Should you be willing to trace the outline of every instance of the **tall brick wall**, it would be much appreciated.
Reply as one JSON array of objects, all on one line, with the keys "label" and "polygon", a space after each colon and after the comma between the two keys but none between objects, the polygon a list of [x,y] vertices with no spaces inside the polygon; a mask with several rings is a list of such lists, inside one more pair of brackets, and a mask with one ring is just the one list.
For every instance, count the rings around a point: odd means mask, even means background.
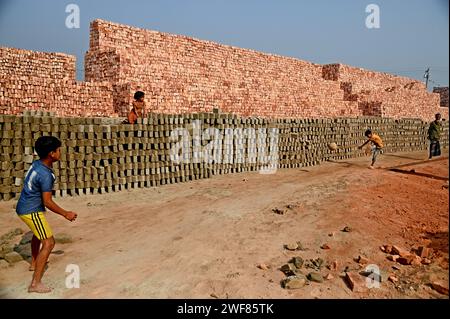
[{"label": "tall brick wall", "polygon": [[[430,120],[434,119],[434,114],[439,112],[443,113],[444,117],[448,119],[448,110],[441,108],[438,94],[428,92],[424,83],[411,79],[397,76],[386,73],[376,72],[340,64],[332,64],[323,66],[323,77],[333,81],[339,81],[347,86],[346,94],[351,99],[358,102],[361,108],[369,107],[369,111],[364,115],[372,115],[397,118],[419,118]],[[370,111],[371,105],[376,107]]]},{"label": "tall brick wall", "polygon": [[449,87],[434,87],[433,89],[433,93],[438,93],[440,96],[440,106],[448,108],[449,106],[449,99],[448,101],[449,95]]},{"label": "tall brick wall", "polygon": [[22,77],[43,79],[52,80],[68,80],[75,81],[76,61],[75,57],[73,56],[61,53],[51,53],[23,50],[14,48],[0,47],[0,75],[3,77]]},{"label": "tall brick wall", "polygon": [[421,118],[430,121],[438,110],[448,117],[448,111],[439,109],[439,95],[427,92],[423,83],[411,79],[339,64],[321,65],[295,59],[248,50],[182,36],[141,29],[100,20],[94,20],[91,25],[90,48],[85,57],[86,81],[107,80],[124,88],[128,82],[131,96],[116,99],[115,110],[123,116],[130,107],[132,91],[140,89],[146,92],[148,107],[155,112],[168,113],[203,112],[218,107],[224,111],[246,116],[260,116],[277,118],[298,117],[379,116],[398,118]]},{"label": "tall brick wall", "polygon": [[338,64],[320,65],[296,59],[253,51],[182,36],[141,29],[100,20],[91,22],[90,47],[85,57],[85,72],[86,82],[76,82],[75,77],[75,57],[59,53],[47,53],[5,48],[0,48],[0,114],[19,114],[25,110],[41,110],[52,111],[61,116],[125,116],[131,107],[133,93],[138,89],[146,92],[147,108],[153,112],[174,114],[200,112],[210,112],[215,108],[243,116],[254,116],[270,118],[300,118],[315,117],[320,118],[374,116],[397,118],[419,118],[430,121],[436,112],[441,112],[444,118],[448,118],[448,108],[439,107],[439,94],[427,92],[423,84],[415,80]]},{"label": "tall brick wall", "polygon": [[[118,124],[118,119],[96,118],[70,118],[0,115],[0,143],[2,150],[0,154],[0,199],[17,198],[22,188],[24,177],[33,160],[38,159],[33,153],[34,142],[41,135],[53,135],[62,140],[62,159],[53,166],[57,179],[55,188],[57,196],[101,193],[139,187],[147,187],[180,182],[209,177],[213,175],[258,170],[272,163],[275,168],[292,168],[316,165],[329,159],[342,159],[363,156],[363,152],[356,147],[365,141],[364,132],[369,127],[383,138],[386,152],[421,150],[427,149],[427,123],[420,120],[403,119],[399,120],[375,117],[368,118],[302,119],[278,119],[246,118],[230,114],[201,113],[180,115],[151,114],[134,125]],[[181,141],[185,146],[189,145],[187,161],[178,163],[171,158],[171,148]],[[218,143],[209,151],[220,156],[220,160],[208,162],[201,154],[205,154],[206,145],[217,137]],[[193,137],[195,123],[200,123],[199,140],[203,146],[197,149]],[[192,135],[185,141],[178,135],[171,137],[177,128],[185,129]],[[443,147],[448,148],[448,121],[444,121],[445,130],[441,142]],[[326,145],[334,141],[339,147],[337,151],[330,151]],[[277,138],[273,140],[270,130],[277,130]],[[212,135],[205,129],[217,129],[218,133]]]},{"label": "tall brick wall", "polygon": [[19,114],[26,110],[39,110],[50,111],[61,116],[113,116],[113,86],[108,82],[79,82],[75,80],[75,57],[58,53],[48,53],[6,48],[0,48],[0,114]]}]

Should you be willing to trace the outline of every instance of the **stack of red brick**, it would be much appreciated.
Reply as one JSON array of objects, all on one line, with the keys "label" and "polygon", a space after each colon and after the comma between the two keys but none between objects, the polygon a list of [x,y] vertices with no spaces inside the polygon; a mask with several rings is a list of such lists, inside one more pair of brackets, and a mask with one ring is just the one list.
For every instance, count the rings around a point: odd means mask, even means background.
[{"label": "stack of red brick", "polygon": [[397,118],[420,118],[428,120],[432,119],[435,113],[439,112],[443,113],[444,117],[448,118],[448,110],[440,108],[439,95],[427,91],[424,83],[414,80],[385,73],[375,72],[339,64],[331,64],[323,66],[323,78],[328,80],[337,81],[341,81],[341,88],[345,91],[343,96],[355,101],[359,101],[358,105],[365,115],[372,115]]},{"label": "stack of red brick", "polygon": [[89,50],[85,57],[85,83],[75,82],[75,57],[57,53],[40,53],[14,49],[0,48],[0,113],[17,114],[26,109],[40,109],[49,110],[65,116],[126,116],[131,106],[133,93],[139,89],[146,93],[147,108],[153,112],[174,114],[200,112],[210,112],[215,108],[243,116],[255,116],[271,118],[319,118],[368,116],[383,116],[397,118],[419,118],[430,121],[437,111],[448,117],[448,108],[439,107],[439,94],[427,92],[423,83],[410,79],[338,64],[320,65],[296,59],[258,52],[191,38],[131,27],[95,19],[91,25]]},{"label": "stack of red brick", "polygon": [[113,92],[111,82],[97,82],[93,83],[77,82],[75,78],[75,57],[58,53],[47,53],[5,48],[0,48],[0,114],[19,114],[26,110],[38,110],[51,111],[60,116],[113,116]]},{"label": "stack of red brick", "polygon": [[326,81],[322,78],[322,66],[291,58],[277,56],[180,36],[167,34],[96,20],[91,24],[91,35],[90,48],[85,58],[86,81],[107,80],[122,88],[128,83],[130,94],[128,98],[122,95],[127,90],[119,90],[120,96],[114,101],[121,101],[114,108],[123,117],[131,105],[132,92],[139,89],[145,91],[148,108],[155,112],[173,113],[207,112],[215,108],[245,116],[257,116],[281,118],[292,117],[326,117],[362,115],[356,102],[344,100],[342,91],[338,83]]},{"label": "stack of red brick", "polygon": [[446,87],[434,87],[433,89],[433,93],[438,93],[440,96],[440,106],[448,108],[449,106],[449,99],[448,101],[449,95],[449,88],[448,86]]}]

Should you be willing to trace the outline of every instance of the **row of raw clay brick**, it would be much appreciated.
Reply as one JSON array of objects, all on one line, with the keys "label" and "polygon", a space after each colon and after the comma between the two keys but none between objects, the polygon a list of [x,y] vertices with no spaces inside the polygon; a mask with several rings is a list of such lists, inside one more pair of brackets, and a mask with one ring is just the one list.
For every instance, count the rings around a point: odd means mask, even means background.
[{"label": "row of raw clay brick", "polygon": [[[381,136],[385,144],[385,152],[393,152],[426,149],[427,145],[426,135],[428,123],[412,119],[397,120],[373,117],[322,119],[280,119],[246,118],[235,115],[219,113],[201,113],[183,115],[151,114],[147,118],[141,119],[134,125],[119,123],[118,119],[104,118],[62,118],[46,116],[12,116],[0,115],[1,149],[0,196],[5,200],[17,197],[21,190],[25,174],[33,161],[37,159],[33,148],[35,140],[41,135],[52,135],[58,137],[63,143],[61,160],[55,164],[54,169],[57,180],[54,194],[60,196],[99,193],[139,187],[150,187],[210,177],[214,175],[250,171],[274,172],[281,168],[294,168],[316,165],[324,161],[345,159],[365,155],[356,147],[365,141],[364,132],[369,127]],[[445,132],[442,142],[444,148],[448,146],[448,125],[445,121]],[[339,146],[337,150],[329,150],[328,145],[333,142]]]}]

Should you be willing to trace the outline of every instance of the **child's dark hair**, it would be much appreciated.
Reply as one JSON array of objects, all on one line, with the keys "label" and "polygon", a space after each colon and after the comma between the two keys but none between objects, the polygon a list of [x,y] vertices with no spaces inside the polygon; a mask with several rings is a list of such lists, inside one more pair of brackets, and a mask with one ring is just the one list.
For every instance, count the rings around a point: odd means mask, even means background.
[{"label": "child's dark hair", "polygon": [[136,91],[134,95],[134,99],[137,100],[138,100],[146,95],[145,94],[145,93],[141,91]]},{"label": "child's dark hair", "polygon": [[368,128],[365,132],[365,136],[368,137],[371,133],[372,135],[372,131],[369,129]]},{"label": "child's dark hair", "polygon": [[42,136],[37,139],[35,143],[35,150],[38,155],[41,159],[46,158],[50,152],[55,151],[62,145],[61,141],[57,138],[53,136]]}]

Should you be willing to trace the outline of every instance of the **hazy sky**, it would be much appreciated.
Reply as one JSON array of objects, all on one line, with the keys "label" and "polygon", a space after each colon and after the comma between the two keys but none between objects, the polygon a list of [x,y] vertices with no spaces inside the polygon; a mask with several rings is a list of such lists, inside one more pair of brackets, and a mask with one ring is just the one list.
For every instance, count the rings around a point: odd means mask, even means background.
[{"label": "hazy sky", "polygon": [[[324,0],[308,1],[222,0],[171,0],[139,1],[73,0],[67,1],[45,0],[36,1],[14,0],[0,0],[0,46],[52,52],[63,52],[77,56],[77,78],[83,79],[83,59],[89,45],[89,23],[96,18],[169,33],[180,34],[240,47],[288,56],[323,64],[338,62],[415,78],[422,81],[425,68],[430,67],[431,85],[448,85],[449,71],[449,25],[447,0]],[[80,7],[80,29],[68,29],[65,25],[67,14],[64,9],[70,2]],[[368,29],[365,24],[366,16],[366,6],[372,3],[380,7],[380,29]]]}]

